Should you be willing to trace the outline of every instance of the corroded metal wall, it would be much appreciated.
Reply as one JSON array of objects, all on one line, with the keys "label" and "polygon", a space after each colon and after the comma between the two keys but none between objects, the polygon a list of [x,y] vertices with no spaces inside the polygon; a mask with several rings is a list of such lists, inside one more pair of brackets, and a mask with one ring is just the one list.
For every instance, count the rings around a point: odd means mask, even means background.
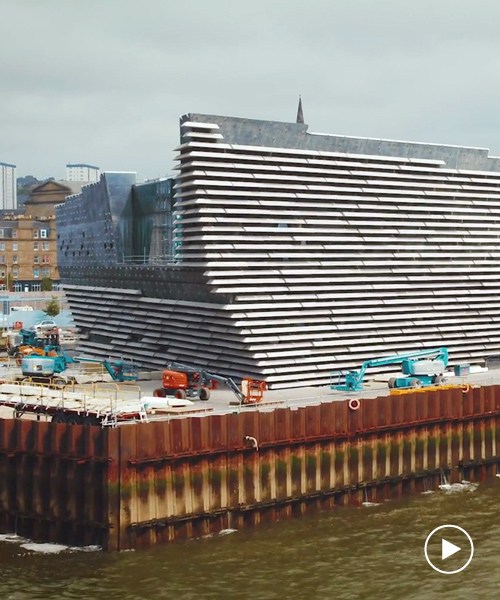
[{"label": "corroded metal wall", "polygon": [[107,449],[103,444],[107,436],[100,428],[52,424],[22,419],[0,419],[0,531],[16,532],[20,535],[37,540],[83,545],[108,543],[108,468]]},{"label": "corroded metal wall", "polygon": [[[495,473],[500,459],[500,387],[474,388],[465,394],[459,389],[362,400],[359,411],[350,411],[347,402],[335,402],[301,408],[187,419],[121,429],[120,434],[122,451],[120,468],[123,490],[118,548],[139,548],[184,537],[195,537],[225,528],[234,528],[352,502],[378,501],[435,488],[444,481],[478,480]],[[247,435],[257,439],[258,449],[244,440]]]},{"label": "corroded metal wall", "polygon": [[[343,504],[397,498],[407,494],[436,488],[442,481],[481,480],[496,473],[500,457],[500,386],[472,389],[465,393],[456,389],[362,400],[358,411],[349,410],[347,401],[326,403],[303,408],[186,418],[104,430],[66,425],[49,426],[42,423],[2,422],[0,444],[0,527],[12,530],[17,516],[18,532],[35,538],[74,543],[94,543],[99,539],[108,550],[141,548],[182,538],[202,536],[225,528],[237,528]],[[97,446],[96,456],[92,458],[92,448]]]}]

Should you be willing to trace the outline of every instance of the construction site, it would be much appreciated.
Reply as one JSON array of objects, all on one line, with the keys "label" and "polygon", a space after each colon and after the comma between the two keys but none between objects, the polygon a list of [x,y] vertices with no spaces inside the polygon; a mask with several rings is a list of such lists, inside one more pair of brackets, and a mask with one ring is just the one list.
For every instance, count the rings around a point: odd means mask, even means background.
[{"label": "construction site", "polygon": [[[240,528],[346,504],[373,503],[464,481],[478,482],[497,473],[500,457],[500,373],[482,366],[459,365],[449,369],[446,347],[428,351],[381,357],[364,363],[358,371],[332,372],[330,386],[270,391],[263,382],[249,379],[238,382],[182,364],[171,364],[161,372],[125,371],[130,380],[116,381],[106,369],[90,374],[94,382],[77,382],[91,362],[77,361],[82,369],[69,384],[52,379],[42,382],[22,373],[23,363],[44,359],[56,362],[60,357],[28,356],[6,368],[0,390],[0,525],[0,529],[35,540],[74,545],[98,545],[109,551],[143,548],[180,539],[197,537],[231,528]],[[382,365],[390,370],[386,373],[376,372]]]},{"label": "construction site", "polygon": [[312,133],[302,119],[292,123],[192,113],[180,117],[177,176],[137,184],[135,172],[108,172],[56,207],[59,271],[80,341],[70,353],[59,340],[22,330],[12,343],[0,386],[0,529],[37,540],[75,545],[96,544],[108,550],[127,550],[242,527],[351,503],[359,506],[496,475],[500,461],[499,298],[500,162],[487,149]]}]

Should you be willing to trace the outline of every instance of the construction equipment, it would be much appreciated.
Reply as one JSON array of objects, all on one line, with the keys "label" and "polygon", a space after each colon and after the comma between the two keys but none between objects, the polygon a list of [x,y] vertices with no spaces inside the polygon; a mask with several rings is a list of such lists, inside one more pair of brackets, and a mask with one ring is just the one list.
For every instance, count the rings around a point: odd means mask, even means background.
[{"label": "construction equipment", "polygon": [[114,381],[122,382],[127,381],[134,381],[138,379],[138,366],[121,360],[112,361],[108,360],[90,359],[79,357],[74,358],[67,356],[61,348],[56,346],[47,346],[48,352],[45,356],[32,354],[23,358],[21,362],[22,373],[23,377],[29,377],[33,381],[40,383],[53,383],[64,384],[75,380],[74,377],[57,376],[66,370],[68,365],[86,362],[102,364],[111,376]]},{"label": "construction equipment", "polygon": [[46,356],[32,355],[23,358],[21,362],[22,375],[26,378],[30,378],[31,381],[38,383],[43,383],[59,385],[64,385],[73,381],[75,379],[59,375],[67,368],[68,364],[76,362],[72,358],[67,356],[62,350],[59,354],[52,356]]},{"label": "construction equipment", "polygon": [[266,381],[260,380],[256,380],[246,377],[242,379],[241,386],[241,390],[245,398],[243,404],[250,404],[260,402],[263,398],[264,391],[268,390]]},{"label": "construction equipment", "polygon": [[[347,391],[357,391],[363,389],[363,379],[368,368],[384,366],[393,364],[402,363],[402,373],[405,377],[391,377],[388,382],[389,388],[418,388],[433,385],[439,386],[445,382],[443,375],[448,363],[448,348],[433,348],[435,349],[420,350],[392,356],[378,358],[366,361],[362,365],[359,371],[331,371],[331,389]],[[426,361],[425,357],[434,357]]]},{"label": "construction equipment", "polygon": [[135,381],[139,378],[138,368],[138,364],[122,360],[100,359],[96,359],[81,357],[75,357],[73,362],[82,362],[102,364],[113,380],[114,381],[122,382],[127,381]]},{"label": "construction equipment", "polygon": [[21,329],[18,333],[8,334],[7,351],[10,356],[15,356],[17,364],[21,364],[22,359],[27,356],[34,354],[41,356],[55,356],[61,352],[59,334],[57,330],[43,332],[39,332],[34,329]]},{"label": "construction equipment", "polygon": [[218,375],[200,368],[192,367],[172,361],[163,372],[162,387],[154,390],[154,397],[165,397],[170,394],[178,398],[197,397],[204,402],[210,399],[211,391],[215,386],[214,382],[223,383],[233,392],[238,399],[240,404],[246,404],[258,402],[262,399],[263,393],[267,388],[265,382],[244,378],[241,389],[231,378]]},{"label": "construction equipment", "polygon": [[461,389],[464,394],[468,393],[472,389],[482,387],[477,384],[444,384],[442,385],[436,385],[426,386],[422,388],[396,389],[391,389],[389,393],[391,395],[403,395],[411,393],[419,393],[424,392],[445,390],[454,389]]},{"label": "construction equipment", "polygon": [[122,382],[127,381],[135,381],[139,378],[138,369],[138,365],[131,362],[120,360],[113,361],[105,360],[101,362],[114,381]]}]

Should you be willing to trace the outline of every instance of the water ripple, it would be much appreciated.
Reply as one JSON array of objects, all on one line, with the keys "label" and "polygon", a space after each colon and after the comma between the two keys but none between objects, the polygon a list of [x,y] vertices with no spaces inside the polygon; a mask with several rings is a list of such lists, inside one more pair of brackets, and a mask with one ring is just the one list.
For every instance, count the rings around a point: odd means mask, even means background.
[{"label": "water ripple", "polygon": [[[424,600],[497,599],[500,595],[500,522],[498,511],[500,480],[495,480],[471,493],[447,493],[443,491],[369,507],[345,507],[295,520],[265,525],[255,529],[238,531],[233,535],[213,536],[145,551],[118,553],[64,551],[58,555],[31,552],[27,540],[0,539],[0,598],[8,600],[173,600],[385,600],[391,599]],[[474,540],[476,549],[473,561],[465,571],[452,576],[445,576],[432,571],[424,559],[423,546],[427,535],[437,526],[450,523],[464,527]]]}]

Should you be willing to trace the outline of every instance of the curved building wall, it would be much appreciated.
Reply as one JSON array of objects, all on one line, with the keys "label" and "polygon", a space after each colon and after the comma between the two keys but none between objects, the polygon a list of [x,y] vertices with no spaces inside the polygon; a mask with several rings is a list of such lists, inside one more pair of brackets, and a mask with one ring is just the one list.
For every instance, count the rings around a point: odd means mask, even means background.
[{"label": "curved building wall", "polygon": [[133,187],[133,244],[134,248],[133,255],[139,260],[141,256],[145,259],[149,257],[165,258],[173,255],[172,226],[173,196],[172,178],[144,183]]},{"label": "curved building wall", "polygon": [[98,182],[83,187],[81,193],[68,197],[65,203],[56,207],[56,216],[58,228],[58,264],[67,269],[114,264],[125,254],[133,254],[133,231],[132,186],[135,182],[135,173],[104,173]]}]

